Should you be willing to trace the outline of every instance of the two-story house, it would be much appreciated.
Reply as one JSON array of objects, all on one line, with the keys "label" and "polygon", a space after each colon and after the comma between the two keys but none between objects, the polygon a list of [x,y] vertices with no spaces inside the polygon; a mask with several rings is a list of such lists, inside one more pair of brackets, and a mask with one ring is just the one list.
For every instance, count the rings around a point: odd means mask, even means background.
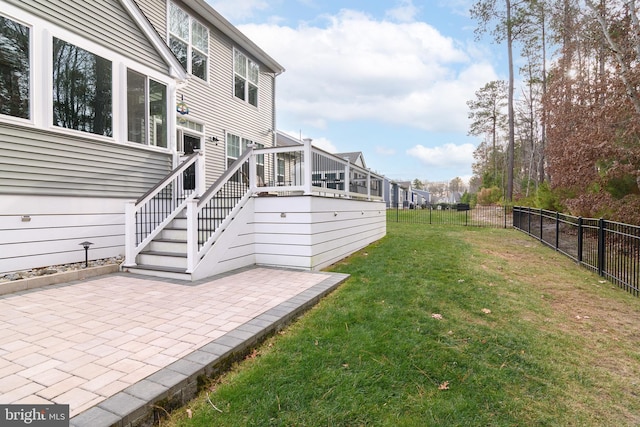
[{"label": "two-story house", "polygon": [[[300,146],[276,147],[275,80],[282,67],[202,0],[112,0],[90,1],[0,0],[0,207],[0,272],[83,260],[83,242],[91,242],[90,259],[125,254],[124,270],[192,280],[240,267],[258,264],[310,269],[321,268],[380,238],[385,232],[384,212],[380,207],[382,178],[359,166],[316,149],[307,140]],[[312,175],[334,170],[344,174],[345,185],[331,192],[314,186]]]}]

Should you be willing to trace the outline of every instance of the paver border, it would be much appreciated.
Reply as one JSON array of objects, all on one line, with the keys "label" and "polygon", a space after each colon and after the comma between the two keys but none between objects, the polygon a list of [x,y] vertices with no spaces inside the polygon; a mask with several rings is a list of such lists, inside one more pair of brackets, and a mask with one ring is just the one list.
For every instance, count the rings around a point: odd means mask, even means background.
[{"label": "paver border", "polygon": [[[349,274],[319,272],[308,272],[315,274],[324,274],[328,278],[270,309],[169,365],[93,407],[71,418],[69,427],[143,427],[153,425],[164,413],[182,406],[195,397],[209,378],[213,378],[228,369],[232,363],[244,357],[253,347],[281,329],[315,305],[349,278]],[[193,286],[253,268],[249,267],[199,281],[189,282],[167,279],[168,282]]]}]

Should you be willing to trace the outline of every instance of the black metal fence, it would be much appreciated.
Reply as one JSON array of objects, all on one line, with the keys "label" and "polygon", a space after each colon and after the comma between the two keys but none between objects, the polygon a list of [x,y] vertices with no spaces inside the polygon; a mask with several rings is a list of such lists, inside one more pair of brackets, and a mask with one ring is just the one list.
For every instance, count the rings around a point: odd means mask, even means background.
[{"label": "black metal fence", "polygon": [[640,227],[599,219],[576,217],[546,210],[523,207],[513,207],[513,227],[526,233],[567,256],[636,296],[640,296]]},{"label": "black metal fence", "polygon": [[471,207],[467,204],[447,204],[416,206],[411,205],[403,206],[395,205],[391,208],[387,210],[387,221],[403,223],[430,224],[455,225],[481,227],[508,228],[512,226],[512,210],[510,207],[494,206],[479,206]]}]

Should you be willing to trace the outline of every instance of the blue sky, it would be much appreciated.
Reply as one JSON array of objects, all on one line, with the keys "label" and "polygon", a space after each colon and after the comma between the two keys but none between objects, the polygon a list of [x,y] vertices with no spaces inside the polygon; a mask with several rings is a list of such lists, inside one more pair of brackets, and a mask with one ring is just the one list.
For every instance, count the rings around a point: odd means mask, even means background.
[{"label": "blue sky", "polygon": [[504,79],[506,73],[500,70],[503,47],[493,45],[488,39],[476,43],[473,31],[475,23],[467,17],[472,0],[217,0],[207,0],[211,5],[283,66],[287,70],[277,78],[277,128],[294,136],[313,139],[314,144],[330,152],[362,151],[368,167],[394,180],[448,181],[458,176],[466,180],[471,176],[472,152],[481,140],[468,135],[467,101],[474,98],[475,91],[491,80]]}]

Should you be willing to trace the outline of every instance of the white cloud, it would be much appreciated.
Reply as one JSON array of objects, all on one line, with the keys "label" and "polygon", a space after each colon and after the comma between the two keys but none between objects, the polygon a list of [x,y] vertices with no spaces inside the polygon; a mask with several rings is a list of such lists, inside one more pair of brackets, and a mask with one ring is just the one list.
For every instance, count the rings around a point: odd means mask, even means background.
[{"label": "white cloud", "polygon": [[417,158],[420,162],[426,166],[442,168],[455,168],[469,166],[473,161],[473,153],[475,149],[474,145],[469,143],[458,145],[449,143],[441,146],[433,147],[426,147],[422,145],[417,145],[408,150],[407,153],[409,156]]},{"label": "white cloud", "polygon": [[[371,120],[390,124],[414,127],[430,131],[466,132],[468,126],[466,101],[473,98],[476,90],[487,82],[497,78],[487,59],[475,57],[475,53],[452,39],[442,35],[433,27],[423,22],[402,22],[378,21],[363,13],[343,9],[338,15],[326,17],[326,27],[302,24],[296,28],[271,24],[239,26],[241,30],[286,68],[286,72],[278,78],[278,110],[295,122],[321,128],[329,121]],[[400,7],[412,7],[411,1],[405,1]]]},{"label": "white cloud", "polygon": [[339,151],[338,150],[337,148],[329,139],[321,137],[322,138],[313,139],[312,141],[312,145],[323,150],[333,154]]},{"label": "white cloud", "polygon": [[302,131],[279,131],[284,133],[297,140],[301,141],[308,138],[312,139],[312,145],[318,148],[330,153],[334,153],[338,152],[338,150],[331,140],[323,137],[314,138],[306,134],[302,133]]}]

